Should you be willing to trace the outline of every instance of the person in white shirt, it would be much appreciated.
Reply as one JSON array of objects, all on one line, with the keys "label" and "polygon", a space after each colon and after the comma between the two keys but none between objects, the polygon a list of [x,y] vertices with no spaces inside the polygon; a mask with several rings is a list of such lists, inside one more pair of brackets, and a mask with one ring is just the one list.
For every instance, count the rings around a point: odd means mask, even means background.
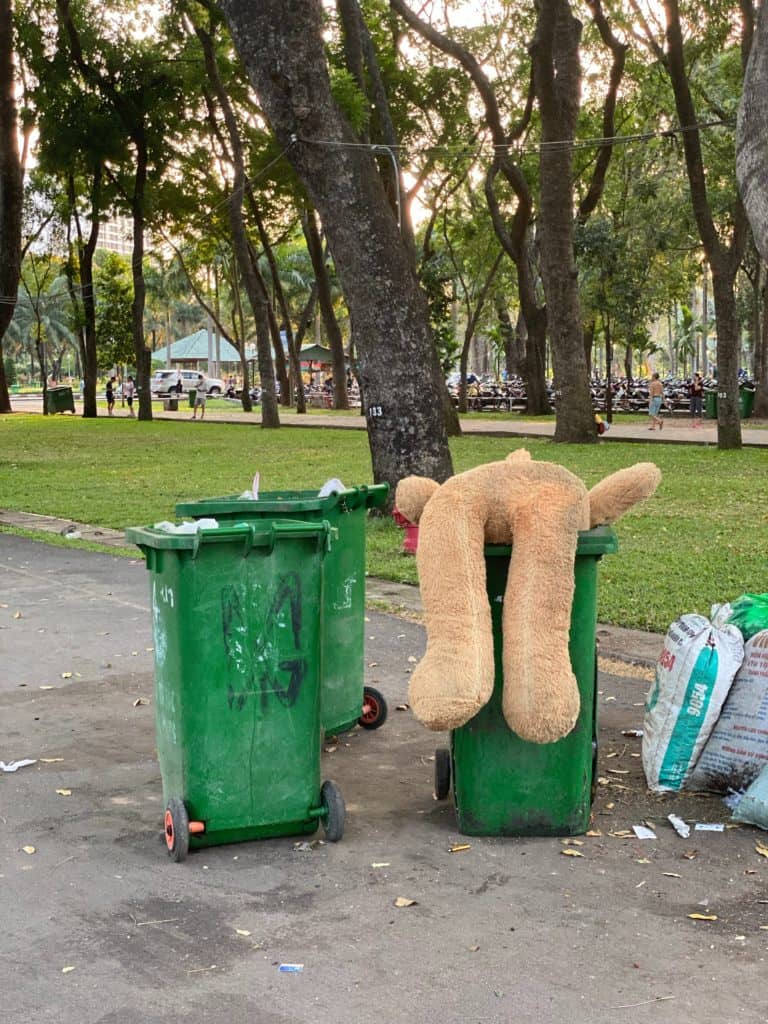
[{"label": "person in white shirt", "polygon": [[200,420],[204,419],[207,393],[207,381],[203,374],[199,373],[197,381],[195,399],[192,419],[196,419],[198,407],[200,410]]}]

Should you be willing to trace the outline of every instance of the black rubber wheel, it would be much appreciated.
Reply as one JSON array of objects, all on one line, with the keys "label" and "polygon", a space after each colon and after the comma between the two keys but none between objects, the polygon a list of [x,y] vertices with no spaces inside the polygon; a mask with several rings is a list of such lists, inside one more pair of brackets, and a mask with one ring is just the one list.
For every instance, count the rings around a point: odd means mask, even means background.
[{"label": "black rubber wheel", "polygon": [[164,825],[165,841],[169,857],[175,862],[180,862],[186,859],[189,848],[189,818],[183,801],[177,798],[170,798],[165,812]]},{"label": "black rubber wheel", "polygon": [[217,387],[213,387],[210,391],[211,398],[212,397],[219,397],[221,394],[221,390]]},{"label": "black rubber wheel", "polygon": [[382,693],[373,687],[364,686],[364,711],[358,721],[361,726],[366,729],[377,729],[383,725],[387,718],[388,712],[387,703]]},{"label": "black rubber wheel", "polygon": [[435,780],[434,793],[437,800],[444,800],[448,798],[450,792],[451,780],[451,756],[449,748],[437,748],[435,752]]},{"label": "black rubber wheel", "polygon": [[345,803],[339,787],[332,781],[328,780],[322,784],[320,796],[322,805],[326,812],[324,823],[325,837],[328,842],[338,842],[343,836],[346,812]]}]

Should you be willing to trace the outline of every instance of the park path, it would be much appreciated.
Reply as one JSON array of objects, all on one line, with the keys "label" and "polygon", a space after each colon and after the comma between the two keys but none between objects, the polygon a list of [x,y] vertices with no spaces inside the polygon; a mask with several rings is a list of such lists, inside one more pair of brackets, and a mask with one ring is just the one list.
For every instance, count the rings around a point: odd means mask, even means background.
[{"label": "park path", "polygon": [[[609,432],[602,436],[603,441],[713,445],[717,443],[716,422],[705,420],[702,428],[693,428],[688,417],[666,418],[662,430],[651,431],[645,423],[624,423],[618,420],[611,425]],[[517,413],[503,419],[486,419],[462,417],[460,422],[464,434],[499,436],[553,437],[555,422],[521,418]],[[309,413],[302,415],[280,407],[280,418],[282,426],[365,430],[365,419],[360,415],[324,413]],[[204,422],[260,425],[260,412],[245,413],[234,402],[232,409],[207,409]],[[742,425],[742,441],[745,446],[768,448],[768,421],[749,421],[749,426]],[[41,399],[16,397],[11,400],[14,411],[32,413],[42,413]],[[190,421],[190,411],[185,405],[177,412],[165,411],[157,402],[153,410],[154,419]],[[115,411],[115,417],[127,417],[129,411],[118,404]],[[80,404],[76,401],[76,410],[80,412]]]}]

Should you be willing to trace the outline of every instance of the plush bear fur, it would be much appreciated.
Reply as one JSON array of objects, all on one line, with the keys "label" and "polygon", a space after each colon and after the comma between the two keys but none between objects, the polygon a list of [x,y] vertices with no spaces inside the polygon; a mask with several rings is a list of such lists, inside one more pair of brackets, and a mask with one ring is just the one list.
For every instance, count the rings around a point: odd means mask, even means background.
[{"label": "plush bear fur", "polygon": [[661,475],[654,463],[641,463],[613,474],[589,491],[577,477],[559,465],[533,461],[523,448],[500,462],[487,464],[452,477],[441,485],[422,477],[404,478],[396,489],[397,510],[420,527],[417,563],[427,630],[427,652],[412,675],[409,700],[415,715],[431,730],[455,729],[470,720],[491,698],[494,681],[492,625],[485,580],[484,543],[513,544],[503,611],[503,714],[509,726],[522,738],[541,743],[553,742],[571,732],[580,709],[578,686],[571,669],[568,647],[578,532],[616,519],[635,504],[654,493]]}]

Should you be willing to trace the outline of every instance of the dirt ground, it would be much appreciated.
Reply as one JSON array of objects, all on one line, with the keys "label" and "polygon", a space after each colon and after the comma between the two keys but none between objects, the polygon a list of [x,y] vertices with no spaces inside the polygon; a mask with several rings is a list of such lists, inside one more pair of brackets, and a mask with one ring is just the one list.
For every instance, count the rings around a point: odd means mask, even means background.
[{"label": "dirt ground", "polygon": [[[161,783],[154,742],[152,644],[147,575],[142,563],[0,535],[0,760],[37,758],[37,764],[0,776],[0,987],[4,1020],[74,1024],[186,1024],[190,1019],[235,1024],[431,1022],[690,1022],[718,1024],[768,1021],[765,975],[768,950],[768,861],[755,851],[765,834],[746,826],[679,837],[665,819],[671,811],[692,822],[728,822],[728,812],[716,796],[654,796],[646,790],[639,755],[641,741],[622,732],[641,727],[646,678],[617,659],[606,663],[599,679],[599,778],[589,835],[574,840],[461,837],[452,803],[433,800],[434,752],[448,737],[429,733],[404,709],[409,674],[424,645],[423,629],[415,622],[371,610],[366,625],[367,681],[386,693],[390,719],[376,732],[355,731],[326,746],[321,770],[344,792],[349,816],[343,840],[335,844],[286,838],[211,848],[174,865],[165,854],[161,831]],[[658,839],[638,841],[630,827],[652,823]],[[297,973],[280,972],[284,963],[304,965]],[[415,902],[396,908],[398,896]]]}]

